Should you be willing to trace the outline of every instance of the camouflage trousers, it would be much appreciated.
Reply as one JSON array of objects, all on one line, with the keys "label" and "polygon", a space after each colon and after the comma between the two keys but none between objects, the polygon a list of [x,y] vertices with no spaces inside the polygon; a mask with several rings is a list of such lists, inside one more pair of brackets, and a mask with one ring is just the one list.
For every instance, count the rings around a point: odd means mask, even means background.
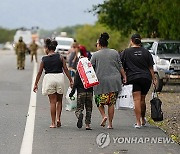
[{"label": "camouflage trousers", "polygon": [[84,106],[86,110],[85,123],[86,124],[90,124],[91,122],[92,106],[92,100],[93,96],[92,92],[81,92],[83,93],[78,93],[77,96],[77,107],[75,113],[76,117],[79,118],[80,113],[82,113],[84,109]]},{"label": "camouflage trousers", "polygon": [[33,60],[33,58],[34,56],[37,63],[37,51],[31,51],[31,63]]},{"label": "camouflage trousers", "polygon": [[18,52],[17,55],[17,68],[21,69],[25,67],[25,53],[23,52]]}]

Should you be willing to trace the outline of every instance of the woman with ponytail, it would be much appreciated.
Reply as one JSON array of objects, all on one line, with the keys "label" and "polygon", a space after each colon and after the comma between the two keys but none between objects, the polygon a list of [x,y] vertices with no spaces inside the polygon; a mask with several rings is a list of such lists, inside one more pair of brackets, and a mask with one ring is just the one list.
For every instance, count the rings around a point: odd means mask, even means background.
[{"label": "woman with ponytail", "polygon": [[48,96],[50,104],[51,117],[52,121],[50,127],[51,128],[56,128],[56,126],[59,127],[61,126],[61,120],[60,120],[62,108],[62,100],[64,92],[64,72],[68,78],[70,83],[70,87],[74,86],[73,85],[73,80],[72,80],[67,67],[64,59],[59,53],[55,53],[55,50],[57,45],[57,41],[53,40],[52,40],[48,38],[48,39],[45,40],[45,52],[47,55],[42,57],[42,62],[41,60],[40,67],[38,73],[36,77],[36,81],[35,82],[33,91],[36,92],[37,92],[38,88],[38,83],[42,74],[43,70],[45,71],[45,75],[43,79],[42,88],[42,94]]},{"label": "woman with ponytail", "polygon": [[[120,57],[117,51],[113,49],[109,49],[108,46],[108,41],[109,37],[108,33],[102,33],[96,44],[98,51],[93,54],[91,58],[91,62],[95,70],[98,79],[100,83],[100,84],[94,87],[95,101],[100,112],[102,117],[102,121],[100,125],[104,127],[106,123],[106,122],[108,118],[108,129],[112,129],[113,128],[112,123],[114,115],[114,105],[116,102],[117,97],[122,85],[121,76],[122,74],[123,82],[126,83],[126,76],[122,67]],[[106,115],[104,105],[108,105],[108,116]]]}]

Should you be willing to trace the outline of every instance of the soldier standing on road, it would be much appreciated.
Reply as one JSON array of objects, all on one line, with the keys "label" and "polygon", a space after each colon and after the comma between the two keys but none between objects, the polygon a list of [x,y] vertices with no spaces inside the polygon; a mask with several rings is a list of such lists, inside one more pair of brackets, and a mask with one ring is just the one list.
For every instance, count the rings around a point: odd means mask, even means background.
[{"label": "soldier standing on road", "polygon": [[15,49],[17,57],[17,69],[21,69],[19,70],[25,69],[25,53],[27,49],[26,45],[23,41],[23,39],[21,36],[19,39],[19,42],[16,44]]},{"label": "soldier standing on road", "polygon": [[33,41],[30,45],[31,61],[32,63],[33,61],[33,56],[35,56],[36,63],[37,61],[37,54],[38,46],[35,42],[35,40],[33,40]]}]

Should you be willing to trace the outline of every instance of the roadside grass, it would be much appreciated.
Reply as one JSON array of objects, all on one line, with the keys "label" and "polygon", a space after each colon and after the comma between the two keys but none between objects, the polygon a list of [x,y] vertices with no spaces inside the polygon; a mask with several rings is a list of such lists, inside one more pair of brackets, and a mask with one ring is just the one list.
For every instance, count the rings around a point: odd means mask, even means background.
[{"label": "roadside grass", "polygon": [[149,115],[147,116],[146,117],[149,124],[155,126],[159,128],[163,131],[174,141],[178,144],[180,145],[180,137],[178,133],[170,133],[168,130],[168,124],[169,120],[167,119],[164,120],[160,122],[155,122]]}]

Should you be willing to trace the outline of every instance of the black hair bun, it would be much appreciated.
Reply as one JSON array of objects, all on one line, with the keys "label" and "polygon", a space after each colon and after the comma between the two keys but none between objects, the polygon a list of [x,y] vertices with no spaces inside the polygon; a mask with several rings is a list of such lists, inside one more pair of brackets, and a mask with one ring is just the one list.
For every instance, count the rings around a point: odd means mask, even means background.
[{"label": "black hair bun", "polygon": [[44,43],[45,41],[45,47],[49,49],[47,50],[51,50],[55,51],[56,49],[56,47],[58,44],[56,40],[51,40],[50,38],[46,38],[48,39],[45,39]]},{"label": "black hair bun", "polygon": [[56,40],[52,40],[52,42],[51,42],[54,47],[55,45],[55,48],[58,44]]},{"label": "black hair bun", "polygon": [[105,32],[101,34],[100,38],[105,39],[103,40],[108,40],[109,38],[109,34]]},{"label": "black hair bun", "polygon": [[51,39],[49,38],[48,38],[46,40],[45,38],[45,43],[48,47],[51,43]]}]

